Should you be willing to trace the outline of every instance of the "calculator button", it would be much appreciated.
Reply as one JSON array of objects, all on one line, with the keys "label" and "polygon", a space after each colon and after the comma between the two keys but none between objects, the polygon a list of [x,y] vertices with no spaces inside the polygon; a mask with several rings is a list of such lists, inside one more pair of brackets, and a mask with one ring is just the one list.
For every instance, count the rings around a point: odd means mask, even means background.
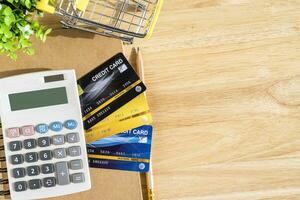
[{"label": "calculator button", "polygon": [[34,180],[30,180],[28,183],[30,189],[32,190],[36,189],[40,189],[42,186],[42,181],[39,179],[32,179]]},{"label": "calculator button", "polygon": [[22,142],[20,141],[11,141],[13,142],[9,142],[9,150],[12,151],[17,151],[22,149]]},{"label": "calculator button", "polygon": [[41,151],[39,154],[40,160],[51,160],[52,158],[52,151],[50,150],[43,150],[45,151]]},{"label": "calculator button", "polygon": [[79,156],[81,155],[81,150],[79,146],[72,146],[74,147],[69,147],[68,150],[68,155],[72,157]]},{"label": "calculator button", "polygon": [[75,143],[79,142],[79,134],[77,133],[70,133],[66,135],[67,142],[70,143]]},{"label": "calculator button", "polygon": [[66,156],[66,150],[64,148],[60,148],[58,149],[54,149],[53,153],[54,157],[58,159],[65,158]]},{"label": "calculator button", "polygon": [[35,128],[36,132],[43,134],[43,133],[47,133],[48,131],[48,125],[46,124],[38,124]]},{"label": "calculator button", "polygon": [[24,140],[23,144],[24,142],[24,148],[27,149],[31,149],[36,148],[37,144],[36,145],[36,140],[34,139],[28,139]]},{"label": "calculator button", "polygon": [[29,163],[35,162],[38,161],[38,153],[34,152],[29,152],[31,153],[26,153],[25,156],[25,161]]},{"label": "calculator button", "polygon": [[56,173],[57,183],[59,185],[66,185],[70,183],[69,173],[68,169],[67,162],[59,162],[55,164]]},{"label": "calculator button", "polygon": [[52,144],[55,145],[61,145],[65,143],[64,135],[56,135],[52,137]]},{"label": "calculator button", "polygon": [[34,126],[33,125],[29,125],[27,126],[23,126],[21,129],[22,135],[27,136],[35,135],[33,134],[35,133]]},{"label": "calculator button", "polygon": [[15,154],[17,155],[12,155],[11,158],[11,163],[14,165],[18,164],[22,164],[24,162],[24,158],[22,154]]},{"label": "calculator button", "polygon": [[50,129],[53,131],[58,132],[62,130],[63,128],[63,124],[62,123],[57,121],[58,122],[52,122],[50,125]]},{"label": "calculator button", "polygon": [[16,168],[12,170],[13,177],[16,178],[21,178],[25,176],[26,175],[25,168]]},{"label": "calculator button", "polygon": [[54,187],[56,185],[56,181],[55,177],[47,177],[43,179],[43,186],[46,187]]},{"label": "calculator button", "polygon": [[43,174],[49,174],[54,172],[54,165],[49,163],[50,164],[44,164],[41,166],[41,170]]},{"label": "calculator button", "polygon": [[83,168],[82,160],[78,159],[77,160],[73,160],[69,162],[70,169],[74,170],[78,170]]},{"label": "calculator button", "polygon": [[51,138],[49,137],[41,137],[40,139],[39,137],[37,143],[39,147],[45,147],[50,146],[51,140]]},{"label": "calculator button", "polygon": [[11,138],[15,138],[20,136],[20,132],[19,128],[9,128],[7,131],[7,137]]},{"label": "calculator button", "polygon": [[40,170],[39,166],[35,165],[37,166],[31,166],[27,167],[27,175],[30,176],[35,176],[40,174]]},{"label": "calculator button", "polygon": [[77,174],[72,174],[71,177],[72,182],[75,183],[80,183],[84,182],[84,174],[82,173],[75,173]]},{"label": "calculator button", "polygon": [[27,185],[26,181],[21,181],[19,182],[15,182],[14,184],[14,188],[16,192],[25,191],[27,189]]},{"label": "calculator button", "polygon": [[77,126],[77,121],[75,120],[68,120],[64,122],[65,129],[66,128],[72,130],[76,128]]}]

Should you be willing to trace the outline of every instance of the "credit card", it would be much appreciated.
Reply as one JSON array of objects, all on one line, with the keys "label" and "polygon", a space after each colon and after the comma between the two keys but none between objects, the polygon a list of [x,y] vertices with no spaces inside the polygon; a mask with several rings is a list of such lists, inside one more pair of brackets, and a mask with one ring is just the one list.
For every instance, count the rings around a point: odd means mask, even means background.
[{"label": "credit card", "polygon": [[152,126],[146,125],[127,131],[87,144],[89,163],[90,167],[124,170],[142,172],[148,172],[151,153],[152,133]]},{"label": "credit card", "polygon": [[140,126],[144,125],[148,125],[152,123],[152,117],[150,112],[146,111],[138,115],[131,116],[131,118],[125,120],[121,120],[114,123],[110,123],[106,124],[103,126],[99,127],[95,127],[95,129],[91,129],[86,131],[85,134],[86,142],[89,143],[102,138],[108,137],[115,134],[122,132],[122,131],[131,129],[131,128]]},{"label": "credit card", "polygon": [[[149,107],[145,93],[143,93],[132,100],[107,117],[94,126],[93,128],[96,127],[100,127],[107,123],[114,123],[115,121],[119,121],[126,118],[149,110]],[[127,130],[131,129],[129,128],[130,129],[125,129]]]},{"label": "credit card", "polygon": [[115,111],[142,93],[147,89],[125,57],[122,53],[118,53],[107,61],[79,79],[78,82],[78,86],[85,130],[89,129]]},{"label": "credit card", "polygon": [[148,125],[152,123],[152,116],[149,110],[148,101],[147,103],[146,95],[143,93],[123,106],[119,109],[91,128],[86,131],[85,136],[87,142],[91,142],[99,139],[113,135],[130,129],[144,125]]}]

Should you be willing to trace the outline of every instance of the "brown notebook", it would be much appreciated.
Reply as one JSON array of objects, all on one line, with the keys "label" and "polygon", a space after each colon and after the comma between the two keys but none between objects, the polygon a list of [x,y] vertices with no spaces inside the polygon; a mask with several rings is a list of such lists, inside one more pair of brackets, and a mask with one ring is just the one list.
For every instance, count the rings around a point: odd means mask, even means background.
[{"label": "brown notebook", "polygon": [[[34,42],[34,46],[36,51],[35,55],[31,57],[20,54],[17,61],[12,61],[8,58],[1,56],[0,63],[0,78],[3,77],[16,74],[51,69],[76,69],[77,78],[83,75],[117,53],[122,51],[122,45],[120,41],[75,30],[55,30],[48,38],[46,43]],[[78,200],[86,199],[93,200],[99,199],[108,200],[142,200],[142,195],[141,182],[139,173],[132,172],[92,168],[91,171],[92,185],[92,189],[85,192],[54,198],[51,199]],[[5,191],[8,189],[6,184],[1,189]],[[0,179],[5,182],[5,173],[3,173],[3,178]],[[2,151],[0,158],[4,155]]]}]

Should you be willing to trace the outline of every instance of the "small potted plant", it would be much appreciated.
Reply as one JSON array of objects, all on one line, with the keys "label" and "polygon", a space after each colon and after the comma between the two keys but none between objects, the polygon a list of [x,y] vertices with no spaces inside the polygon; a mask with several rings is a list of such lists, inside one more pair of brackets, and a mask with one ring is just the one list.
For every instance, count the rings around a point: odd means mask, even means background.
[{"label": "small potted plant", "polygon": [[34,55],[34,50],[32,47],[31,36],[35,35],[38,39],[44,42],[46,39],[47,34],[51,33],[51,29],[47,29],[43,26],[38,23],[38,18],[43,16],[43,13],[37,10],[36,7],[37,0],[0,0],[0,54],[8,55],[11,59],[16,60],[17,58],[17,52],[22,51],[29,55]]}]

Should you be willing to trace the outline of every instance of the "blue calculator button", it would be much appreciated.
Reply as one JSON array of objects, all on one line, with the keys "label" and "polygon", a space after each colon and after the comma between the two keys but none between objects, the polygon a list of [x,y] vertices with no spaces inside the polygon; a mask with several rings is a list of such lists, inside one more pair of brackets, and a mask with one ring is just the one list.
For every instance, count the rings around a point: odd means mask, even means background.
[{"label": "blue calculator button", "polygon": [[66,128],[71,130],[76,128],[77,126],[77,121],[75,120],[67,120],[67,122],[66,120],[64,124],[65,128]]},{"label": "blue calculator button", "polygon": [[58,132],[62,130],[63,128],[63,124],[61,122],[55,121],[57,122],[52,122],[50,125],[50,129],[53,131]]},{"label": "blue calculator button", "polygon": [[42,133],[47,133],[48,131],[48,125],[46,124],[38,124],[35,128],[36,132],[40,133],[44,134]]}]

